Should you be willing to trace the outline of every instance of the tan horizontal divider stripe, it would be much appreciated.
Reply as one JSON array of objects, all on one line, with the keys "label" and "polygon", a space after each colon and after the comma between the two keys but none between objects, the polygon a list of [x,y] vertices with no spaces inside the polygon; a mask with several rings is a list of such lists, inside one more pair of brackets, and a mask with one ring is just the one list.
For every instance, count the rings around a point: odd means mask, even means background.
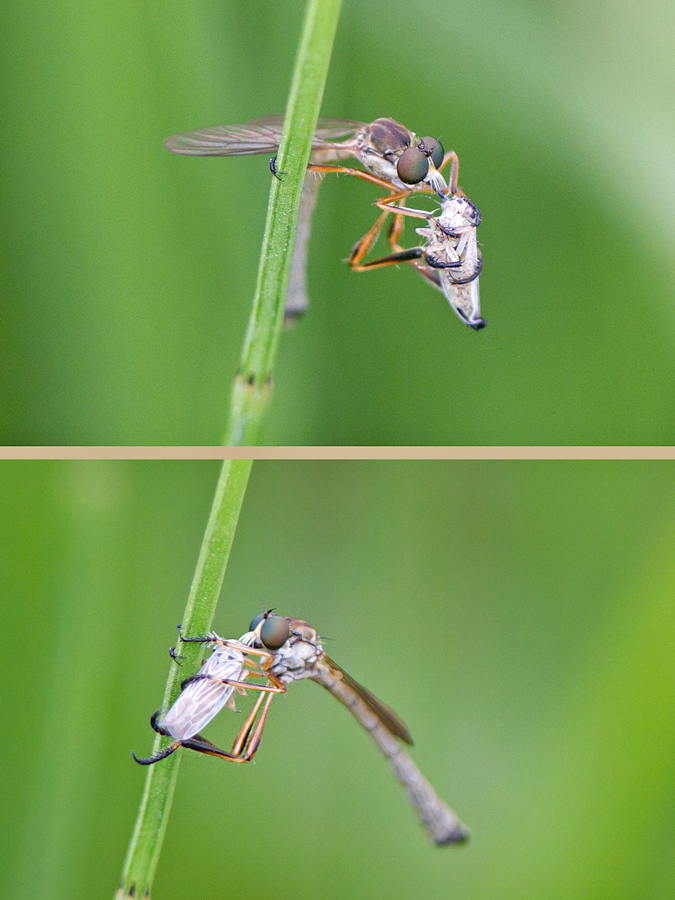
[{"label": "tan horizontal divider stripe", "polygon": [[546,459],[595,459],[599,460],[620,459],[675,459],[675,447],[647,446],[463,446],[447,447],[425,446],[271,446],[257,447],[167,446],[0,446],[0,459],[255,459],[327,460],[340,459],[366,460],[407,459],[425,460],[444,459],[482,460],[487,459],[519,459],[523,460]]}]

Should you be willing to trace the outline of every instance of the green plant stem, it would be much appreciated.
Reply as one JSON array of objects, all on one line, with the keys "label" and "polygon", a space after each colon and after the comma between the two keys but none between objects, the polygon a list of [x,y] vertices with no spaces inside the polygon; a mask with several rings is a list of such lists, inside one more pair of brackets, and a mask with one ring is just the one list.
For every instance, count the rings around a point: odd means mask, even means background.
[{"label": "green plant stem", "polygon": [[[182,623],[183,634],[202,635],[210,630],[225,572],[251,468],[251,460],[224,460]],[[145,787],[123,871],[122,884],[115,899],[148,897],[158,862],[172,801],[182,749],[158,764],[148,767]],[[204,645],[188,643],[181,648],[181,655],[184,659],[182,669],[171,663],[165,691],[163,708],[169,708],[180,692],[180,684],[187,674],[195,672],[204,652]],[[157,735],[153,749],[154,754],[169,742],[167,738]]]},{"label": "green plant stem", "polygon": [[277,161],[277,170],[284,173],[282,181],[272,178],[269,206],[252,312],[243,349],[240,369],[233,388],[229,422],[224,444],[230,446],[255,445],[259,443],[262,425],[271,394],[273,370],[283,323],[283,311],[289,278],[301,193],[322,98],[342,0],[309,0],[287,108]]}]

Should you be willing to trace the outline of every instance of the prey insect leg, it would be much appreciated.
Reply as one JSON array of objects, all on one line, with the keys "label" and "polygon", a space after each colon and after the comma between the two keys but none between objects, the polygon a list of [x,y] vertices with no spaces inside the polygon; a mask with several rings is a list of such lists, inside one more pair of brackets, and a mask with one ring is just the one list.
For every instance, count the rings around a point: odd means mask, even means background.
[{"label": "prey insect leg", "polygon": [[[135,761],[141,765],[151,765],[173,754],[181,745],[181,741],[174,741],[163,749],[149,758],[139,758],[132,750],[132,755]],[[152,728],[159,734],[163,736],[171,736],[167,731],[159,726],[158,721],[161,711],[160,709],[152,715],[150,722]]]}]

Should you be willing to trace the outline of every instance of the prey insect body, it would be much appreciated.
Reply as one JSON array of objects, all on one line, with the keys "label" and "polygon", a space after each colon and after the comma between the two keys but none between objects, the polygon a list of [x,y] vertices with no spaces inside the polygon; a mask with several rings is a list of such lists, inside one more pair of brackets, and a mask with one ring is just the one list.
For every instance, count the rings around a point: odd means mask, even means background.
[{"label": "prey insect body", "polygon": [[420,263],[415,266],[424,277],[441,290],[458,316],[473,329],[478,330],[485,327],[485,321],[481,316],[478,277],[482,268],[482,257],[478,246],[476,230],[480,222],[480,213],[473,203],[463,196],[453,196],[443,201],[441,212],[439,217],[429,216],[428,227],[416,229],[417,234],[426,239],[426,245],[419,247],[420,256],[426,266]]},{"label": "prey insect body", "polygon": [[[396,713],[350,676],[336,663],[325,654],[318,632],[306,622],[297,618],[275,616],[266,612],[254,618],[247,633],[238,641],[225,640],[212,633],[203,638],[181,639],[211,643],[215,650],[197,675],[187,681],[183,692],[166,715],[160,719],[157,713],[151,721],[154,730],[173,738],[173,742],[149,759],[136,759],[139,763],[147,765],[158,762],[182,746],[237,762],[249,762],[258,750],[268,710],[275,693],[282,693],[295,681],[310,679],[321,685],[349,710],[387,759],[392,771],[403,787],[430,839],[438,846],[464,843],[470,834],[457,816],[437,794],[402,747],[402,743],[413,744],[409,729]],[[198,731],[226,705],[231,705],[235,689],[258,689],[261,693],[229,753],[208,742]],[[266,685],[254,685],[243,680],[249,674],[266,677]],[[194,685],[209,683],[209,701],[204,700],[205,689],[197,691]],[[256,665],[246,660],[246,653],[260,656]]]},{"label": "prey insect body", "polygon": [[[442,202],[439,214],[393,204],[389,198],[376,202],[381,209],[396,214],[389,240],[395,252],[384,257],[362,264],[361,270],[408,262],[428,281],[443,292],[451,306],[461,320],[475,330],[481,330],[487,324],[481,315],[478,279],[483,263],[477,240],[476,231],[481,219],[478,208],[458,188],[454,193],[439,193]],[[418,246],[404,249],[397,243],[402,229],[401,219],[405,216],[426,219],[427,226],[415,230],[426,241]]]},{"label": "prey insect body", "polygon": [[[166,714],[160,717],[159,710],[151,718],[151,725],[157,733],[173,739],[169,744],[149,758],[133,757],[140,765],[151,765],[172,754],[181,746],[241,762],[250,760],[257,750],[271,700],[275,693],[283,693],[286,689],[277,679],[267,673],[265,667],[271,664],[273,657],[271,650],[287,639],[288,634],[285,630],[280,638],[266,632],[270,646],[266,649],[260,640],[260,626],[257,632],[251,629],[238,640],[225,639],[212,632],[201,638],[179,638],[184,643],[205,643],[213,645],[213,651],[197,674],[183,681],[181,693]],[[258,692],[259,697],[229,753],[213,745],[199,733],[225,706],[235,710],[234,692],[245,694],[247,690]],[[266,679],[263,684],[245,681],[250,676]],[[264,706],[257,723],[254,723],[264,701]],[[252,662],[250,657],[257,657],[259,662]]]}]

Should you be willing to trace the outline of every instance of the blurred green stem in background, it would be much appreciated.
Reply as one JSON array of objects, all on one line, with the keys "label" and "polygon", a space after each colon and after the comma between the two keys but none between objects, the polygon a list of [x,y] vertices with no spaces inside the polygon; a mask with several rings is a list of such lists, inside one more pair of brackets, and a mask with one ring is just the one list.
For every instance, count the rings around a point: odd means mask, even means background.
[{"label": "blurred green stem in background", "polygon": [[[190,636],[203,635],[209,632],[222,585],[252,464],[252,460],[224,460],[182,623],[183,633]],[[158,862],[172,801],[182,751],[178,750],[160,764],[148,767],[145,787],[136,823],[125,863],[121,886],[117,894],[118,899],[148,897]],[[190,673],[195,672],[204,652],[204,644],[186,644],[180,649],[185,665],[181,670],[172,660],[162,707],[168,709],[180,692],[180,682]],[[153,748],[153,755],[168,741],[157,734]]]},{"label": "blurred green stem in background", "polygon": [[271,396],[273,370],[283,323],[283,314],[296,232],[301,193],[322,98],[342,0],[309,0],[277,157],[277,170],[284,173],[283,180],[273,178],[254,301],[242,355],[240,370],[235,380],[232,396],[229,422],[224,443],[228,446],[258,445],[263,419]]}]

